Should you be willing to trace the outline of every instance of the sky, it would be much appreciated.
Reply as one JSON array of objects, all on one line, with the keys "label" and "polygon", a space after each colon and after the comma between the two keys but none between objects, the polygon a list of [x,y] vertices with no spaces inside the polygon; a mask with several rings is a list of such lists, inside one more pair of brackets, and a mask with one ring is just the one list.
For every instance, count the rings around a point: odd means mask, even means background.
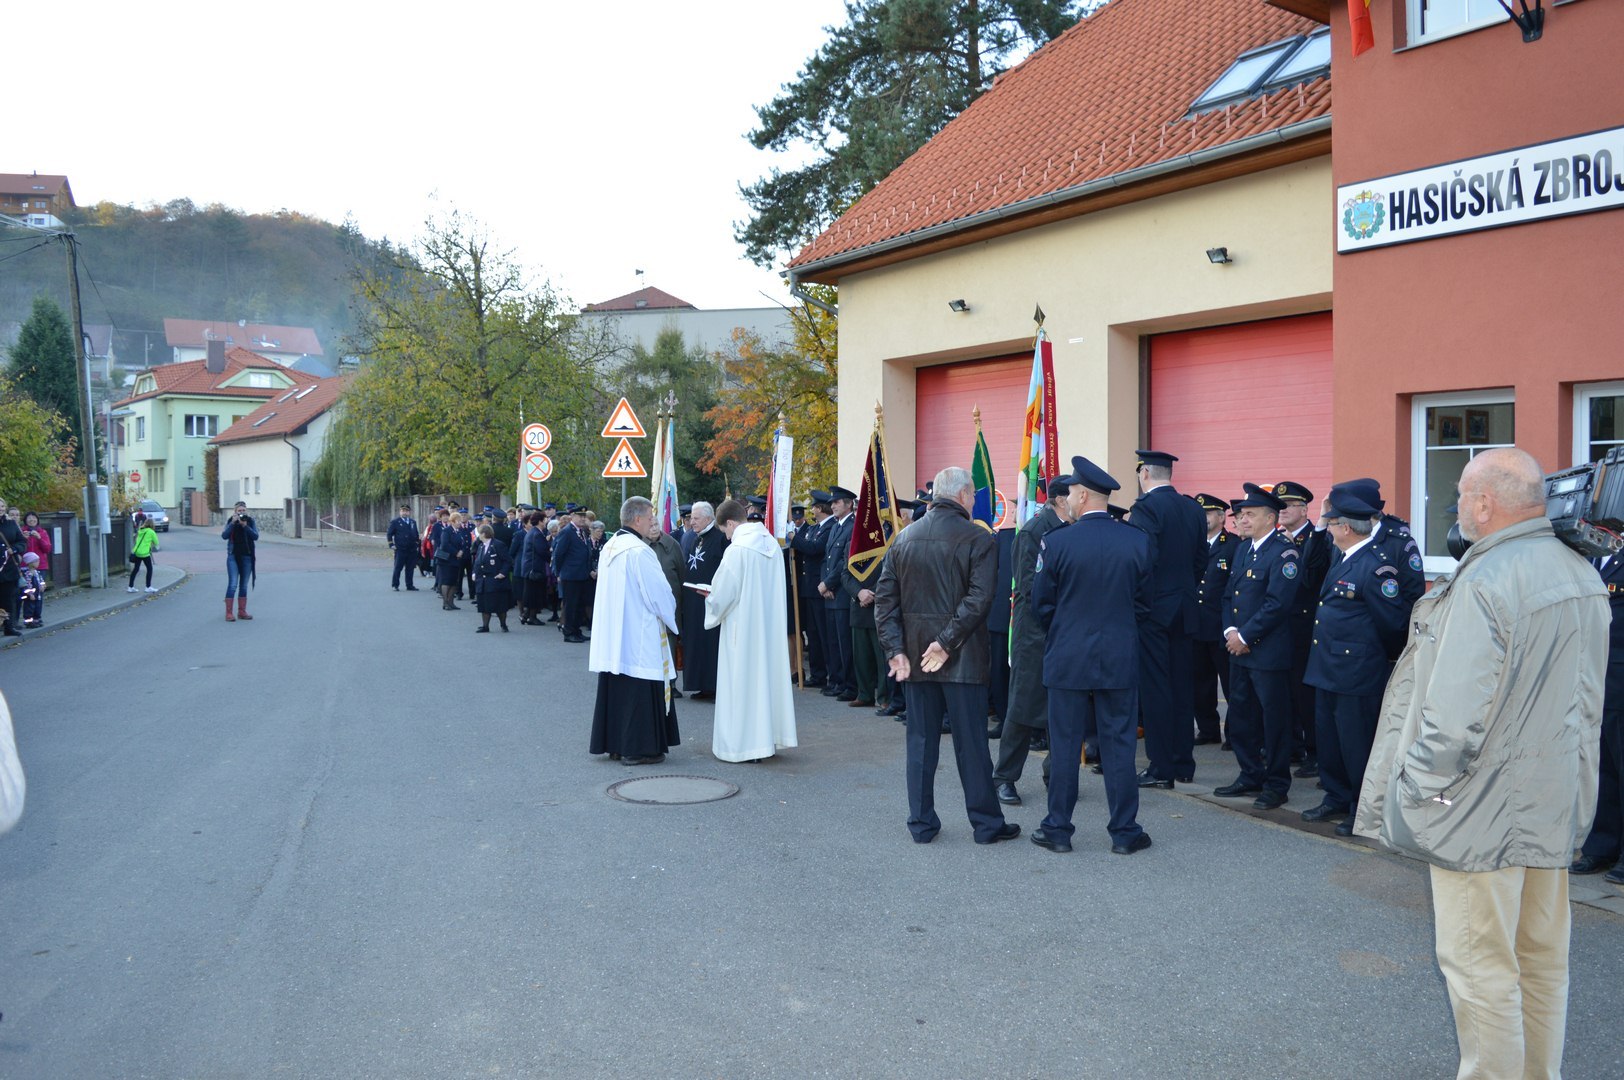
[{"label": "sky", "polygon": [[7,51],[9,84],[41,93],[30,122],[10,124],[0,146],[0,172],[66,173],[79,205],[108,201],[140,206],[182,197],[259,213],[286,208],[340,223],[348,215],[367,236],[400,242],[418,236],[437,206],[472,215],[537,276],[583,305],[653,284],[702,308],[766,306],[786,298],[781,278],[746,261],[732,231],[748,215],[738,185],[807,159],[757,151],[743,138],[757,120],[753,108],[769,101],[826,39],[824,28],[844,21],[842,0],[708,0],[691,6],[636,0],[594,4],[475,1],[452,5],[298,0],[239,6],[183,0],[141,4],[87,0],[35,50],[14,39]]}]

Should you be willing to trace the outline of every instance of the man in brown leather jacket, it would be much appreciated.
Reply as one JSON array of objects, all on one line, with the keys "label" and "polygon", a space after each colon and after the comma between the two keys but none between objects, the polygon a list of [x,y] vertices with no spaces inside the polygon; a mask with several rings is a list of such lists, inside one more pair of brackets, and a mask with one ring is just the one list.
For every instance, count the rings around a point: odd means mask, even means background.
[{"label": "man in brown leather jacket", "polygon": [[904,689],[907,700],[907,780],[910,808],[908,826],[916,843],[930,843],[941,828],[932,797],[944,715],[949,723],[968,815],[977,843],[989,844],[1019,836],[1019,825],[1005,822],[994,792],[986,726],[990,642],[984,626],[996,584],[996,542],[991,532],[969,517],[975,489],[968,471],[953,466],[936,475],[930,513],[897,536],[885,560],[874,600],[881,648],[894,678]]}]

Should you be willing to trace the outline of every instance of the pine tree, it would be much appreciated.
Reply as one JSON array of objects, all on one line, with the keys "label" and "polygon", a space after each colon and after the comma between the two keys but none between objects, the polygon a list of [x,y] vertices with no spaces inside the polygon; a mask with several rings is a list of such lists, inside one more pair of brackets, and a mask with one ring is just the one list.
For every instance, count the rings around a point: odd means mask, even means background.
[{"label": "pine tree", "polygon": [[740,189],[751,210],[750,220],[736,227],[735,235],[752,261],[769,267],[800,248],[976,99],[1008,63],[1066,30],[1081,13],[1097,9],[1104,0],[848,0],[846,25],[830,29],[830,39],[771,103],[757,108],[759,126],[746,137],[759,149],[783,150],[805,145],[822,151],[819,157],[802,168],[772,174]]},{"label": "pine tree", "polygon": [[66,434],[79,434],[81,415],[72,334],[68,320],[59,306],[47,297],[35,296],[30,317],[22,325],[16,345],[11,350],[10,376],[15,387],[43,407],[66,420],[68,426]]}]

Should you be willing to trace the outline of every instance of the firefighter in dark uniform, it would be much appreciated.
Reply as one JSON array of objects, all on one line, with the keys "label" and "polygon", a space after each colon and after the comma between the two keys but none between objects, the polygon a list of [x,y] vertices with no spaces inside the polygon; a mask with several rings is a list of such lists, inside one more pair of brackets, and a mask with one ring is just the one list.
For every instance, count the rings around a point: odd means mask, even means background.
[{"label": "firefighter in dark uniform", "polygon": [[1229,700],[1230,668],[1223,632],[1231,564],[1239,550],[1239,537],[1225,528],[1229,502],[1202,492],[1195,497],[1207,519],[1207,563],[1198,591],[1197,604],[1198,610],[1193,663],[1196,745],[1218,744],[1221,740],[1218,706],[1218,691],[1221,685],[1225,702]]},{"label": "firefighter in dark uniform", "polygon": [[1316,694],[1320,782],[1325,794],[1320,804],[1302,813],[1304,822],[1338,821],[1338,835],[1352,836],[1352,818],[1380,714],[1383,694],[1395,660],[1405,645],[1411,605],[1402,598],[1398,569],[1370,536],[1378,511],[1347,488],[1334,486],[1322,513],[1322,524],[1342,556],[1329,571],[1319,592],[1306,677]]},{"label": "firefighter in dark uniform", "polygon": [[1314,494],[1301,483],[1287,481],[1275,485],[1272,492],[1286,503],[1280,517],[1279,528],[1296,546],[1301,557],[1299,591],[1291,613],[1292,658],[1291,679],[1293,721],[1291,761],[1302,763],[1293,775],[1307,779],[1318,775],[1315,718],[1315,689],[1304,682],[1313,632],[1313,624],[1320,588],[1332,559],[1333,545],[1323,528],[1317,528],[1309,517],[1308,508]]},{"label": "firefighter in dark uniform", "polygon": [[1193,500],[1177,492],[1170,482],[1175,455],[1140,449],[1136,471],[1142,493],[1129,512],[1129,523],[1144,532],[1149,540],[1152,569],[1150,614],[1138,625],[1141,709],[1147,767],[1138,777],[1139,786],[1171,789],[1176,781],[1190,782],[1194,776],[1191,668],[1199,582],[1206,565],[1205,516]]},{"label": "firefighter in dark uniform", "polygon": [[1273,809],[1286,803],[1290,787],[1291,701],[1291,640],[1288,621],[1302,571],[1300,551],[1277,529],[1279,512],[1286,504],[1269,489],[1246,483],[1246,497],[1231,504],[1243,539],[1231,568],[1229,610],[1223,633],[1231,664],[1229,738],[1239,770],[1237,781],[1213,791],[1221,798],[1255,795],[1254,808]]},{"label": "firefighter in dark uniform", "polygon": [[1141,530],[1113,519],[1108,510],[1108,497],[1120,484],[1085,457],[1073,457],[1071,479],[1085,490],[1078,520],[1045,536],[1033,575],[1031,601],[1034,614],[1047,629],[1042,676],[1048,695],[1048,718],[1052,765],[1047,814],[1031,841],[1056,852],[1070,851],[1084,735],[1096,735],[1106,790],[1112,853],[1130,855],[1151,846],[1151,839],[1137,821],[1139,786],[1135,771],[1139,687],[1145,672],[1140,664],[1137,628],[1150,614],[1154,588],[1150,538]]},{"label": "firefighter in dark uniform", "polygon": [[812,515],[796,522],[790,540],[790,547],[795,552],[798,564],[798,594],[802,627],[806,635],[809,668],[806,686],[810,688],[825,688],[828,681],[827,620],[823,602],[816,587],[821,579],[828,530],[832,523],[830,512],[830,493],[813,489],[811,493]]},{"label": "firefighter in dark uniform", "polygon": [[413,584],[413,575],[420,557],[421,535],[418,526],[411,516],[410,505],[403,504],[399,507],[400,515],[390,521],[386,531],[386,540],[394,552],[394,563],[392,577],[392,588],[399,591],[401,575],[404,569],[407,591],[418,591]]},{"label": "firefighter in dark uniform", "polygon": [[1378,511],[1373,531],[1374,542],[1384,550],[1399,573],[1401,596],[1411,607],[1426,592],[1426,585],[1422,555],[1407,523],[1394,515],[1382,513],[1385,503],[1381,496],[1379,482],[1367,477],[1345,482],[1342,486]]},{"label": "firefighter in dark uniform", "polygon": [[829,672],[824,694],[846,702],[857,700],[857,683],[850,620],[851,597],[844,584],[851,577],[848,561],[852,534],[855,527],[854,509],[857,498],[856,492],[834,485],[830,490],[834,518],[825,537],[826,542],[818,591],[825,601],[826,632],[825,647]]}]

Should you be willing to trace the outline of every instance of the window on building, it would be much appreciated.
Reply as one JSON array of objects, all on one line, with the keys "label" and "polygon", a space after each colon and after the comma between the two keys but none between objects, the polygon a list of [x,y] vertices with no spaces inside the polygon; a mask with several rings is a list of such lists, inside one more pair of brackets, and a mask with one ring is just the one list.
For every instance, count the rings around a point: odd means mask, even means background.
[{"label": "window on building", "polygon": [[1305,41],[1303,37],[1298,36],[1272,43],[1244,53],[1205,91],[1193,102],[1190,112],[1195,113],[1217,108],[1250,97],[1279,65]]},{"label": "window on building", "polygon": [[247,377],[247,386],[254,388],[269,388],[273,387],[272,375],[267,372],[250,372]]},{"label": "window on building", "polygon": [[148,489],[151,492],[160,492],[164,490],[165,486],[165,466],[155,465],[150,468],[150,473]]},{"label": "window on building", "polygon": [[1574,451],[1573,465],[1597,461],[1615,446],[1624,446],[1624,381],[1575,387]]},{"label": "window on building", "polygon": [[1457,482],[1472,457],[1486,450],[1515,444],[1515,404],[1510,391],[1490,391],[1453,395],[1420,395],[1413,400],[1414,435],[1412,445],[1418,448],[1413,460],[1412,527],[1429,571],[1445,572],[1454,566],[1447,549],[1447,533],[1456,520]]},{"label": "window on building", "polygon": [[136,419],[136,434],[135,438],[137,442],[144,442],[146,439],[146,417],[139,415]]},{"label": "window on building", "polygon": [[194,472],[195,466],[189,465],[187,467],[187,479],[190,480],[194,479]]},{"label": "window on building", "polygon": [[1473,30],[1507,20],[1506,11],[1497,0],[1411,0],[1408,6],[1409,42],[1417,44]]},{"label": "window on building", "polygon": [[211,438],[218,434],[218,417],[206,415],[185,415],[184,420],[186,438]]}]

